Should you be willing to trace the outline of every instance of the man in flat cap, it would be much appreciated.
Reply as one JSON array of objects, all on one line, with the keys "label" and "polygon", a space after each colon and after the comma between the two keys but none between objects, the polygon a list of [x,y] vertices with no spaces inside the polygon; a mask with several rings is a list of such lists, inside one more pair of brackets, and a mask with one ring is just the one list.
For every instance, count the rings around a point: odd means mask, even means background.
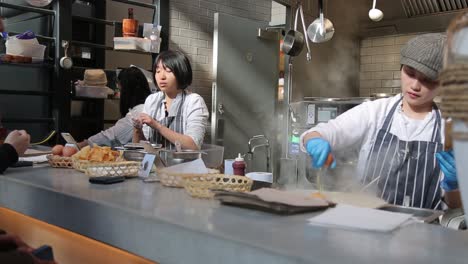
[{"label": "man in flat cap", "polygon": [[[353,148],[359,152],[359,158],[357,172],[363,185],[377,189],[377,195],[392,204],[423,208],[441,208],[444,196],[458,195],[458,185],[455,170],[455,164],[452,152],[443,152],[444,134],[444,124],[439,110],[433,101],[437,94],[439,86],[438,75],[442,69],[443,53],[447,36],[437,33],[419,35],[411,40],[401,49],[401,93],[395,96],[361,104],[326,123],[322,123],[301,135],[302,150],[311,156],[313,168],[322,168],[329,155]],[[448,204],[449,207],[458,207],[460,203]],[[336,166],[336,162],[332,162],[331,167]]]}]

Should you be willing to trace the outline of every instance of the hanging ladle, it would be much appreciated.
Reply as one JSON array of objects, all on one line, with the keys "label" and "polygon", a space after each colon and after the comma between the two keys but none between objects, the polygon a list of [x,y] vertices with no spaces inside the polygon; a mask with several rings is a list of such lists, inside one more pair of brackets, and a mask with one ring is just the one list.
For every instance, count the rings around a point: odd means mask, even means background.
[{"label": "hanging ladle", "polygon": [[312,42],[317,43],[321,43],[325,42],[329,40],[333,37],[335,30],[332,22],[328,19],[324,18],[323,7],[323,0],[319,0],[319,18],[315,19],[309,26],[307,30],[308,36]]},{"label": "hanging ladle", "polygon": [[376,0],[374,0],[373,3],[373,5],[371,11],[370,9],[368,14],[370,19],[377,22],[383,19],[384,15],[382,11],[376,8]]},{"label": "hanging ladle", "polygon": [[299,4],[299,10],[301,18],[303,30],[304,30],[305,40],[307,49],[307,53],[306,57],[307,61],[311,61],[311,53],[309,44],[309,40],[307,31],[305,23],[303,11],[302,4]]}]

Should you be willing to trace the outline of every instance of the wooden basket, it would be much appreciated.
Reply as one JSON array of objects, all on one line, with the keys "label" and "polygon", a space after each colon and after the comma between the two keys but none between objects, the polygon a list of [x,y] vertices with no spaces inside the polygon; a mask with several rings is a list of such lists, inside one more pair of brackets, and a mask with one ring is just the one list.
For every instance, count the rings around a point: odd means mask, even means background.
[{"label": "wooden basket", "polygon": [[91,177],[112,176],[138,177],[138,173],[141,166],[141,162],[131,161],[125,161],[123,162],[118,162],[96,163],[90,163],[86,165],[85,174]]},{"label": "wooden basket", "polygon": [[82,160],[74,158],[73,159],[73,168],[81,172],[85,172],[86,168],[86,166],[90,164],[91,163],[87,160]]},{"label": "wooden basket", "polygon": [[[191,177],[202,176],[206,174],[194,174],[176,173],[168,172],[163,169],[157,171],[157,175],[159,176],[161,184],[164,186],[169,187],[183,188],[184,186],[184,179],[188,177]],[[208,169],[209,171],[208,175],[209,174],[219,174],[219,170],[212,169]]]},{"label": "wooden basket", "polygon": [[221,190],[243,192],[249,192],[253,183],[253,181],[249,178],[244,176],[240,176],[219,174],[202,174],[204,175],[186,177],[184,180],[184,187],[187,192],[193,197],[200,198],[212,198],[215,194],[210,191],[216,189]]},{"label": "wooden basket", "polygon": [[58,168],[73,168],[73,161],[71,157],[64,157],[50,154],[46,156],[49,164],[51,167]]}]

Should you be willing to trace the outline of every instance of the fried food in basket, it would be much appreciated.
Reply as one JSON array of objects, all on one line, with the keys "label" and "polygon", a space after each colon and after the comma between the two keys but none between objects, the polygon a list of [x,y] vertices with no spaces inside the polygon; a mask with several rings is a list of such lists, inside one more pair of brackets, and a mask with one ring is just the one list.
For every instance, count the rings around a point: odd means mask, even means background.
[{"label": "fried food in basket", "polygon": [[101,147],[95,145],[95,146],[91,147],[87,146],[83,148],[77,153],[72,157],[79,160],[84,160],[92,162],[110,162],[121,161],[123,160],[121,152],[112,150],[110,147]]}]

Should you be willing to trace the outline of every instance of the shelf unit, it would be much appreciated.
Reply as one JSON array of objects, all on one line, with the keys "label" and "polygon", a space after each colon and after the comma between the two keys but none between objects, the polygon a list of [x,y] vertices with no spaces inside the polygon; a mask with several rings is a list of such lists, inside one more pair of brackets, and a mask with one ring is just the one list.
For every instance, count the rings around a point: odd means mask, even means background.
[{"label": "shelf unit", "polygon": [[[71,117],[71,110],[72,101],[80,101],[97,105],[97,109],[103,113],[104,109],[104,99],[78,98],[73,96],[73,82],[77,77],[82,78],[84,70],[88,68],[105,68],[105,50],[115,50],[105,44],[105,26],[112,26],[121,29],[121,22],[115,21],[109,21],[101,18],[73,15],[73,0],[55,0],[48,7],[42,8],[27,6],[24,1],[0,1],[0,7],[20,11],[22,15],[31,14],[29,23],[35,19],[47,20],[44,26],[47,30],[46,34],[38,33],[37,38],[41,44],[47,45],[47,49],[44,63],[38,64],[20,64],[14,63],[0,64],[0,79],[5,74],[10,76],[10,81],[13,78],[30,79],[21,77],[19,71],[24,71],[28,74],[33,74],[36,79],[31,79],[26,88],[13,89],[5,86],[0,87],[0,95],[8,96],[13,98],[11,103],[20,107],[14,111],[4,112],[0,106],[0,115],[3,116],[2,121],[8,129],[15,129],[32,127],[32,141],[40,140],[52,130],[59,132],[71,132],[73,127],[81,127],[76,123],[94,123],[95,130],[101,129],[104,122],[108,122],[113,120],[104,120],[103,115],[95,119],[96,122],[91,122],[93,118],[85,117]],[[101,17],[105,17],[106,1],[112,1],[147,8],[154,10],[153,23],[162,25],[161,37],[162,39],[161,50],[168,49],[169,7],[169,0],[154,0],[152,5],[132,0],[95,0],[91,1],[101,12]],[[69,70],[62,69],[59,64],[60,59],[65,55],[61,44],[64,40],[69,41],[72,47],[86,47],[96,51],[96,59],[93,65],[77,66]],[[74,21],[83,22],[102,26],[96,28],[96,39],[92,41],[82,41],[73,39]],[[42,102],[42,107],[47,108],[42,116],[35,112],[29,102],[37,99]],[[23,27],[19,29],[12,27],[9,34],[14,35],[24,31]],[[151,54],[138,51],[117,50],[121,52],[128,52],[140,54]],[[44,89],[28,89],[34,86],[40,87],[42,85]],[[156,58],[157,54],[152,54],[152,61]],[[36,101],[33,105],[39,105]],[[26,105],[29,109],[24,109]]]},{"label": "shelf unit", "polygon": [[[106,45],[104,38],[99,39],[101,40],[94,41],[79,39],[74,39],[70,42],[73,47],[86,48],[90,49],[91,58],[94,54],[97,58],[91,63],[87,64],[85,63],[73,68],[74,77],[77,78],[83,75],[84,71],[89,68],[95,68],[104,69],[108,77],[108,84],[111,88],[112,80],[116,80],[115,69],[105,69],[105,51],[112,51],[135,54],[152,55],[150,53],[134,50],[115,50],[112,46]],[[149,4],[136,1],[118,0],[109,0],[112,2],[117,2],[133,6],[136,6],[153,10],[153,17],[152,21],[143,21],[155,24],[162,25],[162,29],[161,36],[163,40],[161,44],[161,50],[167,49],[168,45],[169,11],[169,0],[154,0],[153,4]],[[72,22],[74,26],[78,24],[82,27],[89,27],[93,30],[106,32],[106,27],[113,27],[114,36],[121,36],[122,21],[107,20],[105,13],[100,10],[94,10],[95,15],[91,17],[81,14],[72,14]],[[93,114],[97,124],[94,131],[90,131],[89,127],[85,127],[89,131],[73,131],[77,136],[78,140],[84,139],[98,132],[103,129],[104,124],[113,124],[118,120],[110,120],[104,119],[105,103],[105,99],[98,102],[92,99],[88,100],[82,98],[80,99],[71,99],[74,101],[80,101],[80,106],[93,105],[96,112]],[[84,127],[92,122],[92,118],[84,117],[79,121],[75,117],[74,122],[82,122]],[[153,54],[152,60],[153,62],[157,54]]]},{"label": "shelf unit", "polygon": [[[9,35],[14,35],[23,32],[24,24],[33,27],[45,20],[44,27],[37,31],[43,30],[46,34],[37,34],[37,40],[47,46],[44,63],[37,64],[0,63],[0,77],[8,85],[2,85],[0,92],[3,99],[0,111],[3,117],[1,122],[9,129],[20,129],[25,128],[31,133],[33,141],[41,139],[47,135],[51,130],[60,130],[62,120],[66,114],[64,104],[67,100],[66,93],[57,87],[64,87],[65,80],[63,71],[59,66],[58,60],[64,55],[59,44],[62,39],[69,39],[68,33],[72,29],[66,29],[67,17],[63,15],[70,7],[69,1],[56,1],[48,7],[42,8],[20,5],[21,1],[9,2],[1,1],[0,7],[9,11],[14,10],[14,15],[7,18],[7,31],[9,28]],[[30,17],[20,19],[14,20],[16,16]],[[20,88],[26,85],[26,89]]]}]

